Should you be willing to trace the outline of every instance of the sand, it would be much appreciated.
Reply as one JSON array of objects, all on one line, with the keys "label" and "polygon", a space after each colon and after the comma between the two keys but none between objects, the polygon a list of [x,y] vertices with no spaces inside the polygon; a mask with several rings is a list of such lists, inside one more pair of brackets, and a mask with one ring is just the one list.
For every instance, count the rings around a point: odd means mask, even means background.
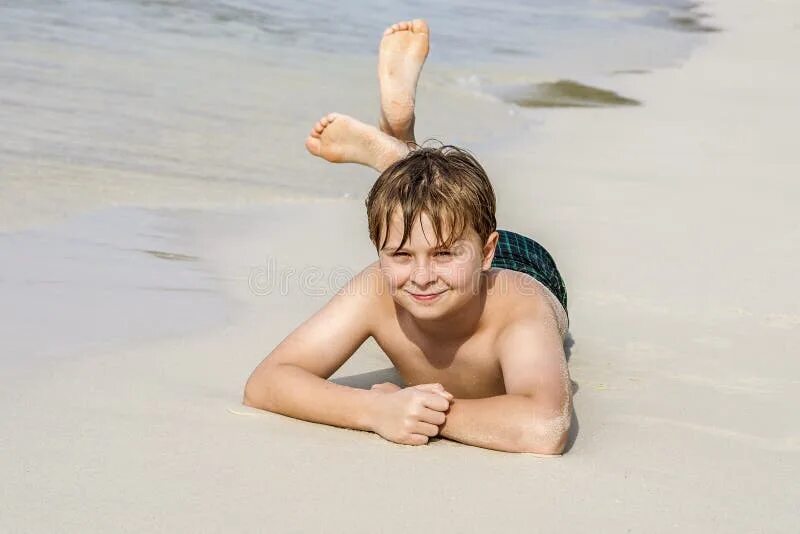
[{"label": "sand", "polygon": [[[641,102],[642,106],[547,111],[535,136],[481,155],[497,186],[500,226],[536,236],[555,255],[570,289],[572,379],[577,383],[575,437],[568,453],[557,460],[490,451],[441,440],[424,447],[397,446],[373,434],[323,426],[239,408],[241,388],[250,370],[291,328],[324,303],[336,287],[372,258],[361,198],[267,204],[235,211],[173,210],[155,213],[181,229],[169,243],[138,242],[130,246],[153,251],[154,280],[192,292],[214,287],[232,302],[220,318],[182,307],[188,330],[148,340],[127,340],[51,359],[47,364],[9,367],[0,390],[0,532],[317,532],[495,531],[592,532],[796,532],[800,488],[800,431],[795,410],[800,400],[800,311],[797,306],[800,226],[794,209],[800,196],[795,128],[800,121],[800,82],[795,51],[800,49],[800,10],[792,1],[717,0],[706,5],[720,31],[680,67],[617,75],[610,90]],[[394,378],[388,360],[369,342],[333,378],[356,388]],[[447,120],[422,93],[422,127],[440,128]],[[112,209],[98,215],[117,236],[131,232],[118,221],[131,213]],[[101,265],[113,270],[127,259],[85,252]],[[43,251],[58,230],[39,230]],[[285,283],[266,276],[272,260]],[[127,307],[115,303],[108,312],[124,315]],[[206,257],[202,271],[190,258]],[[5,279],[19,272],[6,267]]]}]

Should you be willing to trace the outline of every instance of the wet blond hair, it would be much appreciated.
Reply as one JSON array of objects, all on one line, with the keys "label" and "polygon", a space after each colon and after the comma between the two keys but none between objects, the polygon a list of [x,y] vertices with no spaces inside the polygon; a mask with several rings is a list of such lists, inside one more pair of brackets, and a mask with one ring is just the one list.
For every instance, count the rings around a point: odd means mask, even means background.
[{"label": "wet blond hair", "polygon": [[[399,207],[403,217],[404,230],[398,249],[403,246],[409,237],[414,223],[424,213],[430,218],[438,245],[448,248],[470,228],[474,230],[484,244],[496,227],[495,211],[496,203],[494,191],[485,171],[472,154],[451,144],[434,148],[426,147],[414,149],[405,157],[395,162],[381,173],[366,198],[366,204],[370,239],[379,251],[385,246],[389,236],[388,230],[393,212]],[[381,233],[386,230],[383,241],[379,244]]]}]

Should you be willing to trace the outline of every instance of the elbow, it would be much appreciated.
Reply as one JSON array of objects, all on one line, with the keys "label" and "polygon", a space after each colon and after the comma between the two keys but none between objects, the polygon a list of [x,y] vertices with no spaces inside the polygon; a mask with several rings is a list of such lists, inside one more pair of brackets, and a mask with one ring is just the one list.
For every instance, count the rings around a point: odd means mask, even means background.
[{"label": "elbow", "polygon": [[262,377],[258,377],[255,373],[250,376],[245,385],[243,393],[243,405],[254,408],[265,410],[269,410],[268,399],[269,401],[268,387]]},{"label": "elbow", "polygon": [[257,393],[254,388],[251,384],[251,379],[246,384],[244,389],[242,403],[246,406],[254,408],[260,408],[260,404],[259,402]]},{"label": "elbow", "polygon": [[559,456],[563,454],[566,448],[569,434],[570,421],[560,417],[546,421],[541,421],[532,425],[522,433],[516,445],[515,452],[528,453],[547,456]]},{"label": "elbow", "polygon": [[292,366],[290,364],[274,363],[268,362],[261,365],[255,369],[245,384],[243,395],[243,404],[246,406],[268,411],[275,411],[276,402],[280,402],[280,398],[285,389],[278,386],[285,383],[284,370]]},{"label": "elbow", "polygon": [[242,404],[245,406],[255,408],[260,408],[259,403],[255,396],[253,391],[246,386],[243,393]]},{"label": "elbow", "polygon": [[563,438],[556,440],[541,440],[530,443],[521,443],[515,452],[535,454],[545,456],[559,456],[563,454],[566,446],[566,434]]}]

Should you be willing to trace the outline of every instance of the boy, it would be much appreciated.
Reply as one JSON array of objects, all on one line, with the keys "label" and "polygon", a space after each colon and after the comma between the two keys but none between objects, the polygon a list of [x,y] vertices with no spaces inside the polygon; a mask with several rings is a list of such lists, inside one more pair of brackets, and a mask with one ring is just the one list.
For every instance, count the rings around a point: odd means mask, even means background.
[{"label": "boy", "polygon": [[[378,252],[378,260],[357,275],[319,311],[284,339],[254,371],[245,386],[244,404],[309,421],[374,432],[398,444],[421,445],[437,434],[467,444],[504,451],[557,455],[563,453],[570,425],[571,385],[563,348],[567,327],[566,292],[551,256],[533,240],[495,228],[495,194],[483,169],[470,154],[454,147],[408,149],[414,138],[414,100],[417,80],[428,51],[428,27],[422,20],[395,24],[384,32],[379,55],[381,102],[380,130],[339,114],[329,114],[316,124],[305,144],[311,153],[333,162],[352,162],[368,165],[382,172],[366,199],[370,236]],[[409,387],[385,383],[363,390],[340,385],[327,380],[370,335],[381,346]]]}]

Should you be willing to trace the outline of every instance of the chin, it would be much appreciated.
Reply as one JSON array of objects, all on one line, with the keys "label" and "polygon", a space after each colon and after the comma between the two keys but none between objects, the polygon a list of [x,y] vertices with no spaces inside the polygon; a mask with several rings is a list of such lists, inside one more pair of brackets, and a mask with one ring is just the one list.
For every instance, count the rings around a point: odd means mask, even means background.
[{"label": "chin", "polygon": [[446,311],[438,308],[425,307],[421,307],[412,303],[410,306],[406,305],[405,308],[415,319],[422,320],[430,320],[439,319],[446,315]]}]

